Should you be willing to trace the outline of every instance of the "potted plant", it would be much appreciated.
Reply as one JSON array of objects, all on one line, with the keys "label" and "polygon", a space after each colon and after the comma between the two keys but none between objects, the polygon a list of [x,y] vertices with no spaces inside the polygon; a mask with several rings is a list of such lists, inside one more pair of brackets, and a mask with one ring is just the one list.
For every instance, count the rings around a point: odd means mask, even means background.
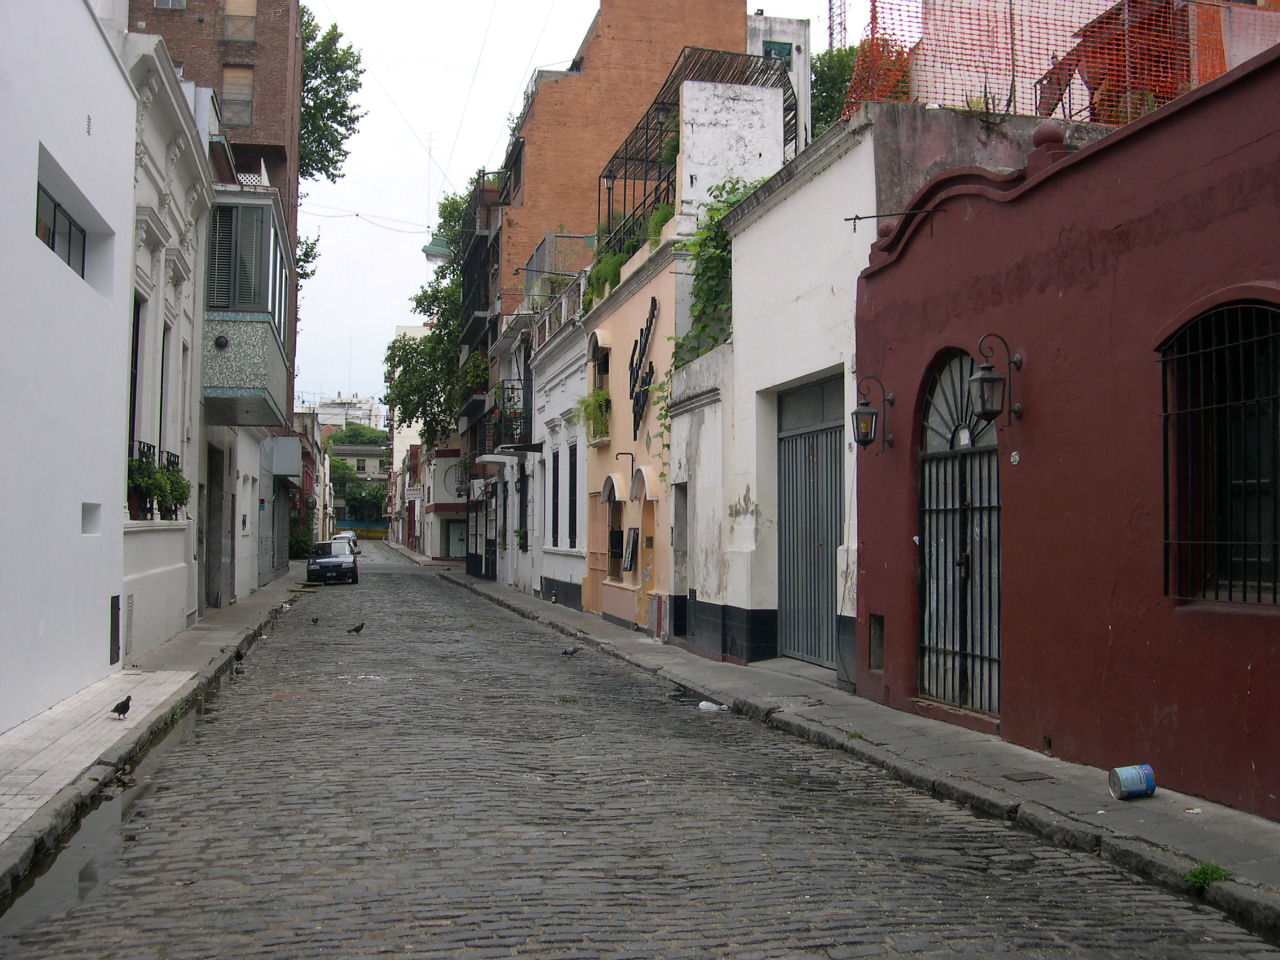
[{"label": "potted plant", "polygon": [[130,519],[151,519],[154,511],[154,504],[163,493],[167,494],[167,483],[160,468],[151,457],[129,458],[127,483]]},{"label": "potted plant", "polygon": [[578,400],[578,411],[586,428],[589,442],[607,439],[609,435],[609,415],[611,404],[608,391],[599,387]]},{"label": "potted plant", "polygon": [[177,520],[179,511],[188,503],[191,491],[191,484],[177,467],[167,467],[159,470],[160,483],[157,489],[156,500],[163,519]]}]

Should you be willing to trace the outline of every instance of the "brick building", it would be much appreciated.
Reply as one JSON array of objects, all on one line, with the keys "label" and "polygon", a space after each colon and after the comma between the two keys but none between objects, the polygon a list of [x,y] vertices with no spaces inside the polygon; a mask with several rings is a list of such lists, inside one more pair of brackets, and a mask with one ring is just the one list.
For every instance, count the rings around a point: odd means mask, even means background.
[{"label": "brick building", "polygon": [[[129,0],[129,30],[161,35],[182,78],[217,91],[221,113],[220,131],[232,148],[236,178],[242,186],[270,186],[279,192],[290,249],[296,247],[299,170],[299,141],[302,77],[302,49],[298,0],[168,0],[167,7],[154,0]],[[291,404],[296,332],[296,282],[287,284],[289,321],[286,340],[289,374],[287,396]]]},{"label": "brick building", "polygon": [[[531,395],[527,355],[511,349],[520,332],[514,327],[520,305],[544,277],[585,267],[593,258],[601,198],[600,171],[646,110],[685,45],[741,52],[747,45],[747,12],[743,0],[705,0],[696,4],[674,0],[601,0],[600,8],[567,70],[538,70],[531,79],[500,171],[490,172],[477,181],[468,207],[463,246],[464,362],[488,364],[490,391],[476,396],[464,409],[460,427],[465,451],[472,457],[492,454],[495,445],[529,440],[527,404]],[[520,529],[527,530],[530,484],[522,468],[512,483],[500,485],[492,464],[479,463],[471,469],[480,495],[469,500],[468,571],[474,574],[494,578],[501,517],[507,513],[507,495],[523,504]],[[494,346],[504,344],[509,360],[504,371]],[[517,418],[509,415],[512,398],[521,409]],[[503,432],[501,424],[520,424],[520,430]]]}]

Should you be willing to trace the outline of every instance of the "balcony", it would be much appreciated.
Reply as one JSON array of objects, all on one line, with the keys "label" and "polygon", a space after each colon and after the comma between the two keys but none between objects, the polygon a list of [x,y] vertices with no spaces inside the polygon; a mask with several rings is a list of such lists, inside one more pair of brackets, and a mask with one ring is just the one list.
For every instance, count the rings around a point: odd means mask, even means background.
[{"label": "balcony", "polygon": [[287,426],[285,411],[288,407],[288,363],[274,324],[268,315],[211,312],[206,315],[203,342],[203,391],[206,422],[211,425],[232,426]]},{"label": "balcony", "polygon": [[503,381],[494,388],[495,404],[493,414],[495,439],[495,446],[527,444],[531,441],[531,384],[525,381],[512,379]]},{"label": "balcony", "polygon": [[150,520],[157,519],[175,521],[181,519],[181,511],[190,498],[191,484],[182,473],[180,455],[158,450],[155,445],[142,441],[133,441],[128,452],[127,495],[130,520]]}]

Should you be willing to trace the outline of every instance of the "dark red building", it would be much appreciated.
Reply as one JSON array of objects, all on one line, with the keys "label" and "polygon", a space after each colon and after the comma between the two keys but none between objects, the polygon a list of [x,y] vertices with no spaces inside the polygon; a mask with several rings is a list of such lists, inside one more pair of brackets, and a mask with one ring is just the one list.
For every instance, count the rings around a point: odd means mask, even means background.
[{"label": "dark red building", "polygon": [[[856,327],[857,377],[876,376],[895,397],[892,406],[867,382],[869,402],[880,411],[879,436],[858,455],[858,693],[896,707],[993,732],[1012,742],[1099,767],[1150,762],[1160,784],[1280,820],[1280,486],[1280,96],[1280,46],[1075,153],[1043,126],[1022,171],[955,170],[926,184],[901,220],[887,223],[860,280]],[[1003,414],[988,422],[977,415],[970,380],[982,362],[978,344],[1012,391]]]}]

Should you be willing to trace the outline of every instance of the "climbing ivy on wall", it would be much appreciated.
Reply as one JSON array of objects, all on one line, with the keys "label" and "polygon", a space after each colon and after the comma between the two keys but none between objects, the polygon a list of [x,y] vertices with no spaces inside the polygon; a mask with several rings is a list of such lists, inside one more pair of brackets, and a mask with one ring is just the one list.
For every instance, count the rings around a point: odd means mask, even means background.
[{"label": "climbing ivy on wall", "polygon": [[709,200],[703,207],[697,230],[692,237],[679,245],[690,254],[693,278],[690,313],[690,329],[675,341],[674,366],[683,366],[727,340],[731,331],[732,304],[731,299],[731,241],[728,233],[721,224],[722,218],[755,189],[763,181],[748,182],[738,177],[731,177],[708,189]]}]

